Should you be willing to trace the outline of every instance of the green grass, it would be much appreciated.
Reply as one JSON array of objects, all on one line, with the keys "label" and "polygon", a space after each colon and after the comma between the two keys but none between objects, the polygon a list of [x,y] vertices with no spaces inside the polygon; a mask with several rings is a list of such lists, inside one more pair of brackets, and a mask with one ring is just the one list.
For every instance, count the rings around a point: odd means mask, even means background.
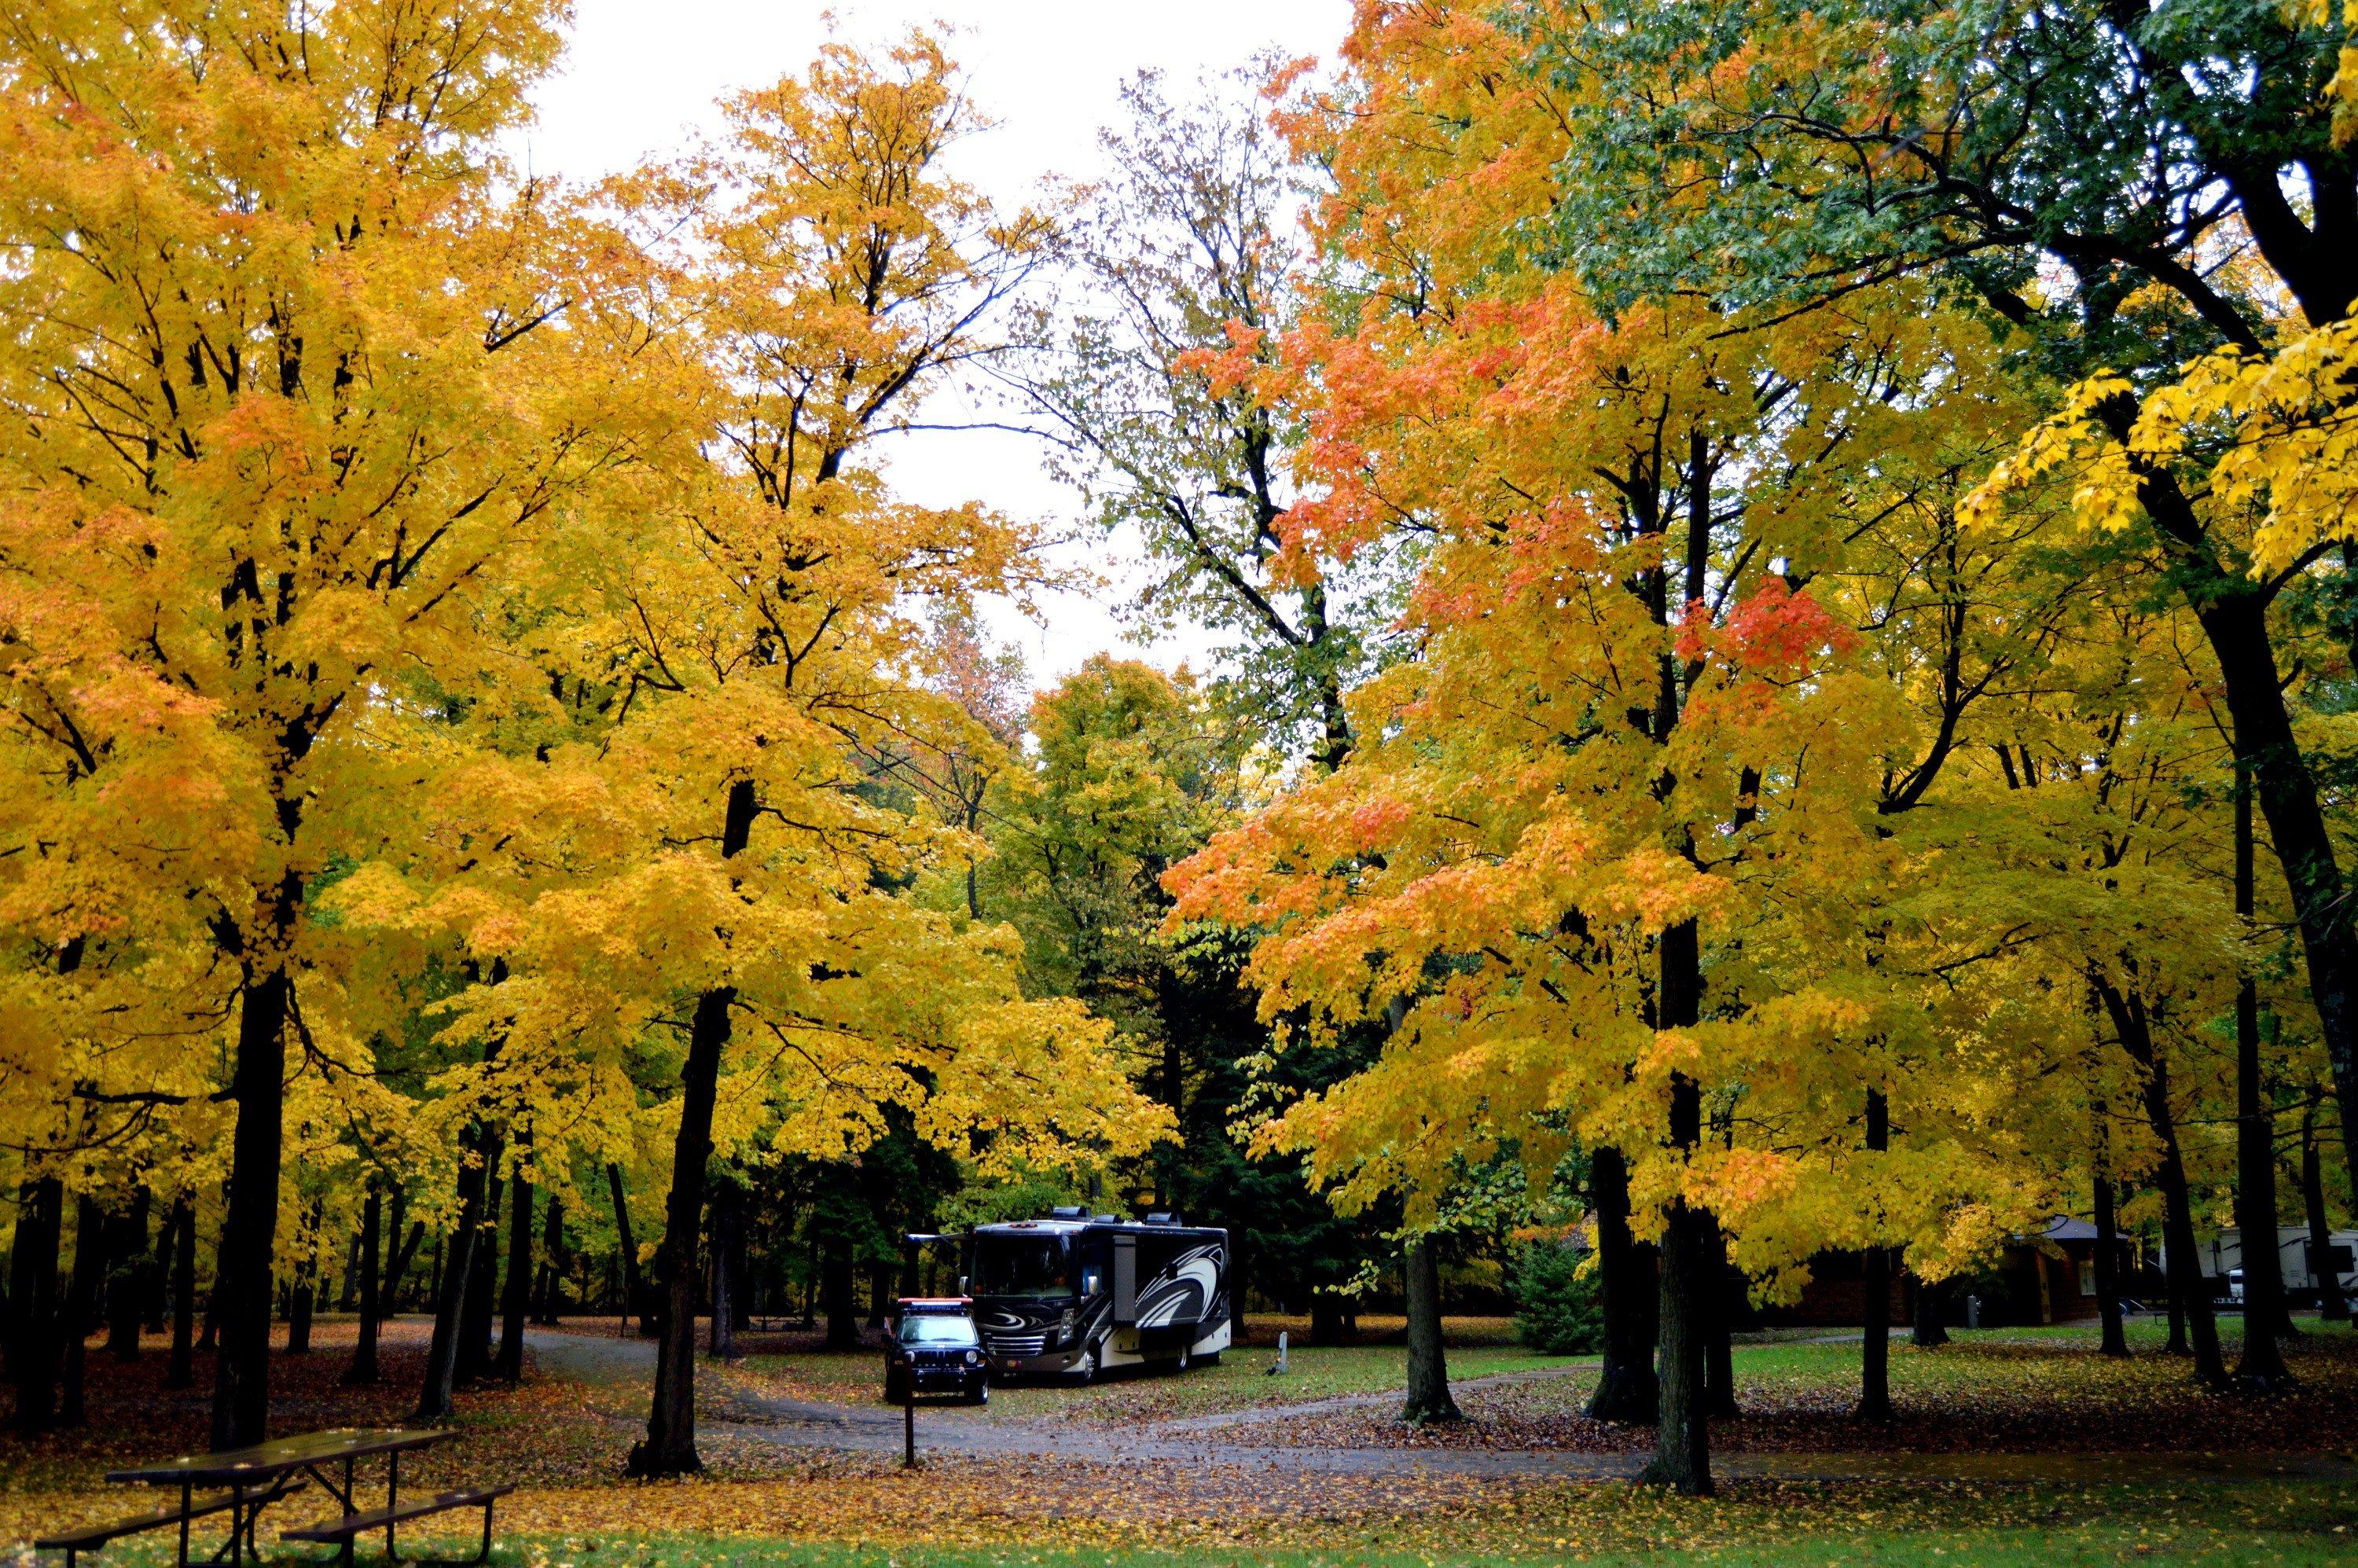
[{"label": "green grass", "polygon": [[[1015,1383],[994,1387],[991,1411],[1001,1415],[1114,1423],[1203,1416],[1347,1395],[1384,1393],[1405,1387],[1405,1350],[1396,1346],[1361,1346],[1292,1349],[1285,1376],[1268,1376],[1275,1351],[1255,1348],[1228,1351],[1216,1367],[1199,1367],[1185,1373],[1118,1370],[1088,1388],[1050,1383]],[[750,1357],[738,1370],[755,1390],[792,1398],[847,1400],[881,1399],[881,1358],[874,1351]],[[1448,1356],[1455,1380],[1570,1365],[1518,1345],[1491,1345],[1453,1348]]]},{"label": "green grass", "polygon": [[[958,1531],[977,1521],[911,1519],[859,1532],[875,1539],[791,1541],[656,1533],[507,1537],[492,1560],[503,1568],[1457,1568],[1461,1565],[1574,1561],[1624,1565],[1675,1560],[1745,1565],[2056,1568],[2114,1563],[2323,1563],[2353,1561],[2358,1503],[2328,1483],[2264,1483],[2160,1487],[1752,1487],[1698,1501],[1617,1485],[1541,1487],[1518,1497],[1407,1518],[1381,1514],[1336,1520],[1206,1519],[1163,1526],[1127,1542],[1091,1521],[1036,1517],[996,1520],[1001,1538],[979,1542]],[[169,1552],[143,1545],[125,1552],[117,1568],[160,1568]]]}]

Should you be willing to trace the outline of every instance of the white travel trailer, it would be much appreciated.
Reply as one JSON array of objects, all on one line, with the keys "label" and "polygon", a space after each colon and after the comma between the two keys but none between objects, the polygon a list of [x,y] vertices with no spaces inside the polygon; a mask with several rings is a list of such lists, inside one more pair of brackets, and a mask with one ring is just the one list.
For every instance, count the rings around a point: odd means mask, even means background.
[{"label": "white travel trailer", "polygon": [[[2313,1304],[2318,1298],[2319,1281],[2310,1255],[2309,1235],[2306,1227],[2278,1227],[2277,1235],[2278,1252],[2287,1297],[2295,1305]],[[2240,1302],[2243,1256],[2241,1232],[2234,1229],[2198,1240],[2198,1256],[2204,1274],[2224,1283],[2228,1300]],[[2330,1265],[2339,1279],[2345,1301],[2358,1296],[2358,1268],[2353,1268],[2353,1257],[2358,1257],[2358,1230],[2336,1230],[2329,1237]],[[2163,1267],[2169,1267],[2167,1249],[2163,1249]]]}]

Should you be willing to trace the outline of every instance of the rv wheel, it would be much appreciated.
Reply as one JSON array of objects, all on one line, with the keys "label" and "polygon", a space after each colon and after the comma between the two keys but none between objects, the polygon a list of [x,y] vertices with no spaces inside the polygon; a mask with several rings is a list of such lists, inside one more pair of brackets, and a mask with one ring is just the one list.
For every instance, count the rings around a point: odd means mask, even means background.
[{"label": "rv wheel", "polygon": [[1100,1351],[1095,1346],[1091,1346],[1073,1374],[1075,1385],[1086,1387],[1094,1381],[1100,1369]]}]

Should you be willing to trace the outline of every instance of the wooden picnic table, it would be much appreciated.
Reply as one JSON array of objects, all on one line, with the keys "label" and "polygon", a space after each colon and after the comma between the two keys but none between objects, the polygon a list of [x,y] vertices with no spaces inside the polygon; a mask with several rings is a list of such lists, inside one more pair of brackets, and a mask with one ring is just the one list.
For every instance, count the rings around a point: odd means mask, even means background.
[{"label": "wooden picnic table", "polygon": [[[185,1456],[108,1472],[108,1482],[178,1487],[180,1496],[178,1512],[159,1511],[159,1522],[178,1524],[178,1568],[188,1568],[189,1522],[219,1507],[198,1507],[196,1487],[228,1487],[232,1528],[225,1552],[231,1564],[242,1564],[246,1549],[260,1552],[251,1536],[262,1509],[296,1488],[288,1484],[299,1474],[309,1476],[341,1505],[348,1522],[358,1518],[374,1519],[355,1506],[355,1467],[359,1461],[384,1455],[387,1459],[386,1504],[383,1511],[388,1557],[394,1554],[394,1526],[405,1516],[398,1497],[399,1455],[453,1440],[459,1433],[448,1429],[345,1430],[304,1433],[244,1448]],[[353,1535],[342,1534],[339,1561],[347,1565],[352,1561]]]}]

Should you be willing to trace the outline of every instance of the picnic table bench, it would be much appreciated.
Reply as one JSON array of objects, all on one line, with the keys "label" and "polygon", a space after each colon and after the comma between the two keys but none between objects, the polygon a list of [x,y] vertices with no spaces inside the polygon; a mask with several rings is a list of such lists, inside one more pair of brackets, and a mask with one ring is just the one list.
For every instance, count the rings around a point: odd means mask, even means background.
[{"label": "picnic table bench", "polygon": [[[331,1431],[308,1433],[244,1448],[195,1455],[108,1472],[109,1482],[178,1487],[178,1501],[127,1517],[43,1537],[35,1542],[37,1549],[65,1551],[69,1568],[81,1554],[133,1533],[178,1526],[179,1568],[188,1568],[189,1527],[194,1520],[226,1511],[231,1517],[230,1537],[210,1561],[241,1564],[248,1552],[260,1559],[254,1531],[261,1509],[316,1481],[344,1510],[338,1519],[282,1532],[282,1540],[335,1543],[341,1547],[334,1560],[350,1568],[357,1537],[383,1529],[388,1563],[397,1563],[395,1528],[411,1519],[471,1507],[483,1509],[483,1541],[476,1557],[460,1561],[411,1559],[430,1568],[460,1568],[483,1562],[490,1551],[493,1503],[514,1489],[512,1484],[467,1487],[403,1501],[399,1492],[400,1454],[450,1441],[459,1434],[439,1429]],[[355,1496],[356,1465],[379,1455],[387,1460],[385,1505],[363,1509]],[[199,1496],[198,1487],[227,1487],[226,1492]]]}]

